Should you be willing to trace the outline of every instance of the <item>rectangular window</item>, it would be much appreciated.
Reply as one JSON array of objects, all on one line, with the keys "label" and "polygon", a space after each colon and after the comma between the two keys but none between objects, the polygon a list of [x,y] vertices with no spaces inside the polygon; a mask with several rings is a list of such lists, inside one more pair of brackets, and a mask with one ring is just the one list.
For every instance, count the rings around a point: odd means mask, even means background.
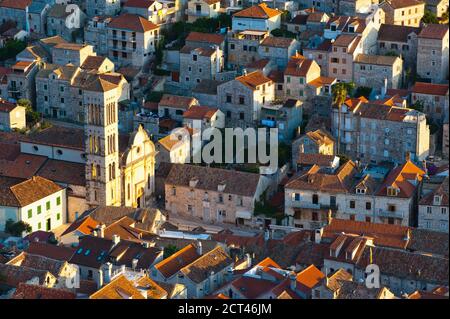
[{"label": "rectangular window", "polygon": [[42,227],[42,223],[40,221],[38,224],[38,229],[39,231]]},{"label": "rectangular window", "polygon": [[41,214],[42,209],[40,204],[37,208],[37,213],[38,215]]},{"label": "rectangular window", "polygon": [[29,209],[28,212],[28,219],[31,219],[32,217],[32,209]]},{"label": "rectangular window", "polygon": [[51,201],[47,201],[46,204],[46,210],[50,210],[51,207],[50,202]]},{"label": "rectangular window", "polygon": [[61,204],[61,198],[59,195],[56,200],[57,207],[58,206]]},{"label": "rectangular window", "polygon": [[60,220],[60,213],[58,213],[57,216],[57,220]]},{"label": "rectangular window", "polygon": [[351,200],[350,203],[350,208],[354,209],[355,207],[355,201]]},{"label": "rectangular window", "polygon": [[370,210],[371,208],[371,202],[366,202],[366,210]]}]

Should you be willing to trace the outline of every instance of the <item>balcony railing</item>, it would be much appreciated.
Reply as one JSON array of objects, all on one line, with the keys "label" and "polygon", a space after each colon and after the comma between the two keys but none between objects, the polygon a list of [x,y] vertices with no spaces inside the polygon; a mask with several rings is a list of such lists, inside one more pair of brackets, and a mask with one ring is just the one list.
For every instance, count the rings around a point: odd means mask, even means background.
[{"label": "balcony railing", "polygon": [[378,212],[378,214],[380,217],[395,218],[402,219],[404,218],[404,214],[401,212],[395,211],[381,210],[381,208]]},{"label": "balcony railing", "polygon": [[293,201],[293,207],[311,209],[327,209],[336,210],[338,209],[338,205],[334,204],[321,204],[323,203],[315,204],[307,202],[297,201]]}]

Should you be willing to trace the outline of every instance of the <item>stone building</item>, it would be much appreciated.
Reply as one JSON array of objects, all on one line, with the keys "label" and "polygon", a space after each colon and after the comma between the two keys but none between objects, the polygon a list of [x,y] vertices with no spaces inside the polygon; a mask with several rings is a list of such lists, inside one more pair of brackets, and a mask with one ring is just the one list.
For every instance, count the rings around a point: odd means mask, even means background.
[{"label": "stone building", "polygon": [[7,21],[14,21],[16,24],[16,28],[24,30],[28,33],[30,30],[29,19],[28,15],[29,9],[32,3],[32,0],[25,0],[21,1],[13,0],[5,0],[0,3],[0,22],[4,23]]},{"label": "stone building", "polygon": [[329,55],[328,68],[328,75],[336,78],[340,81],[349,82],[353,81],[353,62],[358,54],[363,53],[362,49],[362,45],[361,36],[347,34],[343,34],[338,36],[332,44],[332,49]]},{"label": "stone building", "polygon": [[180,123],[183,121],[183,116],[184,112],[188,110],[193,106],[198,105],[198,101],[195,98],[191,97],[172,95],[168,94],[164,94],[159,103],[158,104],[158,113],[160,117],[169,118],[176,121]]},{"label": "stone building", "polygon": [[195,22],[198,18],[216,18],[219,14],[221,10],[221,0],[189,0],[187,4],[186,14],[188,18],[187,22],[191,23]]},{"label": "stone building", "polygon": [[407,69],[416,70],[417,48],[418,40],[417,38],[421,28],[414,27],[382,24],[379,30],[377,42],[378,52],[379,55],[385,55],[388,53],[394,53],[404,60],[404,68]]},{"label": "stone building", "polygon": [[158,1],[136,0],[128,0],[123,6],[123,12],[134,14],[141,16],[155,24],[159,24],[163,22],[167,9],[163,3]]},{"label": "stone building", "polygon": [[433,190],[423,195],[419,202],[418,215],[418,227],[421,228],[436,231],[449,232],[449,192],[449,178],[445,177],[443,181]]},{"label": "stone building", "polygon": [[85,5],[86,7],[86,13],[89,17],[100,16],[114,16],[118,14],[121,8],[121,1],[117,0],[87,0]]},{"label": "stone building", "polygon": [[429,116],[430,118],[438,123],[443,123],[445,119],[449,117],[449,84],[436,84],[420,82],[416,82],[411,89],[411,103],[416,103],[418,102],[423,103],[423,112]]},{"label": "stone building", "polygon": [[132,14],[125,13],[111,19],[107,27],[107,37],[108,57],[118,66],[130,66],[139,68],[144,66],[151,60],[155,53],[159,36],[159,26],[147,20],[140,16]]},{"label": "stone building", "polygon": [[84,44],[68,43],[59,43],[51,48],[52,56],[52,63],[63,66],[67,64],[71,64],[77,66],[81,66],[87,57],[90,56],[97,55],[94,51],[93,46]]},{"label": "stone building", "polygon": [[400,25],[417,27],[420,26],[420,22],[424,14],[425,6],[425,2],[417,0],[389,0],[382,3],[382,8],[385,13],[385,18],[386,24]]},{"label": "stone building", "polygon": [[[373,162],[390,161],[398,163],[403,161],[408,152],[414,161],[423,161],[429,154],[429,137],[430,133],[425,114],[412,109],[387,105],[379,103],[369,103],[364,99],[349,99],[342,105],[340,113],[337,108],[332,108],[332,132],[334,137],[338,137],[338,130],[340,130],[340,151],[365,163]],[[341,118],[339,122],[339,113]]]},{"label": "stone building", "polygon": [[11,103],[0,98],[0,131],[10,131],[16,129],[20,130],[26,128],[25,107],[18,105],[15,103]]},{"label": "stone building", "polygon": [[112,18],[108,17],[95,16],[87,20],[87,22],[84,31],[85,42],[90,45],[94,47],[95,52],[100,55],[107,55],[108,51],[107,40],[107,31],[106,27]]},{"label": "stone building", "polygon": [[300,153],[307,154],[313,154],[334,155],[335,151],[335,141],[333,137],[329,134],[321,129],[316,130],[307,132],[292,142],[292,164],[295,168]]},{"label": "stone building", "polygon": [[320,68],[318,64],[313,60],[307,59],[299,54],[295,54],[297,55],[291,56],[288,64],[284,72],[284,83],[285,97],[292,98],[304,101],[311,97],[309,86],[311,82],[319,78],[320,78]]},{"label": "stone building", "polygon": [[398,89],[401,87],[403,78],[403,61],[400,57],[392,56],[374,55],[358,54],[353,64],[353,75],[355,84],[358,86],[370,87],[378,92],[384,92],[388,89]]},{"label": "stone building", "polygon": [[229,32],[227,36],[228,38],[228,42],[227,46],[228,51],[227,55],[227,63],[228,67],[237,69],[245,66],[252,62],[260,59],[258,48],[261,43],[265,37],[269,36],[269,33],[266,31],[244,30],[244,31],[233,32]]},{"label": "stone building", "polygon": [[11,72],[7,76],[8,98],[11,98],[15,100],[24,99],[30,100],[32,104],[34,104],[36,95],[35,86],[35,77],[37,72],[39,68],[38,63],[34,62],[26,61],[17,61],[11,68]]},{"label": "stone building", "polygon": [[80,36],[76,34],[83,28],[86,15],[80,9],[76,4],[70,3],[72,4],[54,4],[48,11],[46,20],[47,32],[47,36],[54,36],[58,35],[68,41],[74,41]]},{"label": "stone building", "polygon": [[224,64],[224,55],[222,50],[217,46],[207,48],[201,47],[193,47],[186,45],[180,50],[180,83],[187,88],[191,89],[198,85],[203,80],[215,80],[217,73],[219,73],[223,70]]},{"label": "stone building", "polygon": [[449,25],[433,24],[429,24],[423,28],[418,37],[417,64],[417,73],[421,78],[430,79],[432,83],[440,83],[444,82],[448,79],[449,71]]},{"label": "stone building", "polygon": [[188,217],[190,216],[199,218],[208,223],[215,222],[223,222],[235,224],[251,224],[254,214],[254,206],[256,202],[267,188],[268,184],[267,178],[258,174],[248,173],[231,170],[220,169],[184,164],[174,164],[170,170],[165,182],[165,207],[170,212]]},{"label": "stone building", "polygon": [[320,76],[328,76],[329,68],[329,56],[331,52],[332,48],[332,41],[327,39],[318,45],[303,47],[303,55],[307,58],[315,61],[320,67]]},{"label": "stone building", "polygon": [[260,113],[263,105],[272,101],[275,99],[275,86],[271,79],[265,76],[259,70],[251,73],[242,75],[231,81],[223,83],[218,86],[218,107],[225,115],[226,127],[242,127],[240,128],[254,127],[260,119]]},{"label": "stone building", "polygon": [[91,206],[105,205],[110,206],[121,206],[144,207],[150,204],[154,188],[155,148],[144,129],[140,126],[130,137],[123,149],[119,149],[118,118],[118,103],[122,89],[119,82],[107,75],[101,74],[86,86],[83,91],[83,104],[85,108],[85,137],[86,163],[86,201]]},{"label": "stone building", "polygon": [[339,10],[339,14],[343,15],[354,16],[358,14],[359,13],[364,13],[368,11],[373,2],[372,0],[340,0],[338,6]]},{"label": "stone building", "polygon": [[262,31],[266,31],[270,32],[275,29],[280,28],[281,22],[281,16],[282,12],[280,10],[276,9],[269,8],[266,3],[261,3],[256,5],[255,5],[237,12],[232,17],[232,30],[235,31],[253,30]]},{"label": "stone building", "polygon": [[299,44],[297,40],[290,38],[276,37],[270,36],[265,38],[260,44],[258,48],[258,53],[261,58],[266,58],[273,61],[279,69],[284,69],[288,63],[288,61],[292,55],[294,55],[299,48]]}]

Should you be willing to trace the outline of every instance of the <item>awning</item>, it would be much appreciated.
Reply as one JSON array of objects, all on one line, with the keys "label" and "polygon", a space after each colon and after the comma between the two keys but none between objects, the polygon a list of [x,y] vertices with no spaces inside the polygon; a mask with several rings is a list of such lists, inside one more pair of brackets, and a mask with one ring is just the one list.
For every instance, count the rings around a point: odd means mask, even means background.
[{"label": "awning", "polygon": [[248,211],[236,211],[236,218],[251,219],[252,217],[252,213]]}]

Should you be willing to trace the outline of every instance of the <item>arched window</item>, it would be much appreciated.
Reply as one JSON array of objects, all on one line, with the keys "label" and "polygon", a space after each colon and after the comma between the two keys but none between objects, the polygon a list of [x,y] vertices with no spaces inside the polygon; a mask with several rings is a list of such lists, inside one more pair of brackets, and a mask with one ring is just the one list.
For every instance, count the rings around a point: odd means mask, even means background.
[{"label": "arched window", "polygon": [[128,182],[127,187],[127,197],[129,201],[130,198],[130,185]]},{"label": "arched window", "polygon": [[112,179],[112,175],[111,164],[108,165],[109,177],[109,181],[113,180]]},{"label": "arched window", "polygon": [[113,163],[112,166],[112,178],[115,179],[116,178],[115,173],[115,163]]},{"label": "arched window", "polygon": [[151,176],[152,175],[148,174],[147,187],[150,191],[151,185]]},{"label": "arched window", "polygon": [[101,175],[100,165],[97,165],[96,170],[97,168],[97,176],[100,177]]},{"label": "arched window", "polygon": [[91,174],[93,179],[96,179],[97,175],[97,172],[95,164],[92,164],[91,170]]}]

